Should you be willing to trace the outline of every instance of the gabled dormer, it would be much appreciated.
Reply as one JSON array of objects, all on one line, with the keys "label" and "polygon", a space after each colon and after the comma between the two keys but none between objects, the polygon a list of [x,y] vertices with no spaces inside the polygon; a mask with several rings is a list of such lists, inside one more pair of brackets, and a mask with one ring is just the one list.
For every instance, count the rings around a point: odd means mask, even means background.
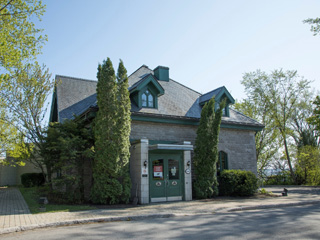
[{"label": "gabled dormer", "polygon": [[231,95],[227,89],[223,86],[200,96],[199,103],[201,107],[213,97],[215,97],[216,106],[215,106],[216,108],[219,107],[219,103],[224,99],[226,99],[226,106],[224,110],[223,111],[223,116],[229,117],[230,115],[229,110],[229,106],[230,104],[234,104],[235,102],[234,98]]},{"label": "gabled dormer", "polygon": [[150,74],[148,74],[145,76],[139,81],[132,85],[129,89],[130,93],[130,97],[135,103],[139,108],[158,108],[158,97],[159,97],[164,94],[164,90],[157,80],[154,75]]}]

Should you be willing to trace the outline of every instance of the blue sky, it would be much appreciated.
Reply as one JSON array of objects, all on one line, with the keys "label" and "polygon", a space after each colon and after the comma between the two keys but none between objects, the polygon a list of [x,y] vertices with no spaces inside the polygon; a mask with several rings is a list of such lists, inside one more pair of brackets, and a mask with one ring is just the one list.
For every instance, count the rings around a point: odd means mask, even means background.
[{"label": "blue sky", "polygon": [[44,0],[47,8],[42,21],[38,26],[44,28],[49,40],[43,48],[43,54],[38,57],[38,61],[47,65],[51,72],[53,78],[56,74],[96,80],[97,65],[110,56],[116,69],[121,58],[129,74],[144,64],[153,69],[159,65],[170,67],[170,78],[175,80],[199,92],[204,93],[224,85],[228,89],[235,99],[245,98],[244,89],[240,82],[244,73],[260,69],[268,72],[275,69],[297,70],[299,74],[309,80],[313,80],[312,85],[316,90],[320,90],[320,36],[314,36],[310,31],[310,26],[302,23],[303,19],[320,17],[320,0],[269,0],[265,1],[249,0],[226,0],[222,1],[206,0],[104,0],[94,0],[90,1],[78,0]]}]

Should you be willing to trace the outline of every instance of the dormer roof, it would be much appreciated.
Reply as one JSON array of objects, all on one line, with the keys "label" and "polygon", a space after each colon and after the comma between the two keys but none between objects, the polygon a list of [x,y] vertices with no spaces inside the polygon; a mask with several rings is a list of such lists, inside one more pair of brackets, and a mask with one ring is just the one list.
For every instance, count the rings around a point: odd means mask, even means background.
[{"label": "dormer roof", "polygon": [[159,96],[163,95],[165,91],[164,91],[163,87],[159,84],[158,80],[150,73],[148,74],[147,74],[140,80],[134,84],[128,89],[130,93],[132,93],[143,90],[143,89],[149,85],[152,85],[157,92],[157,96]]},{"label": "dormer roof", "polygon": [[199,101],[200,105],[204,105],[207,102],[212,98],[215,97],[216,102],[220,102],[223,98],[227,98],[227,104],[234,104],[235,102],[235,100],[234,99],[226,88],[227,87],[223,86],[202,95],[201,94]]}]

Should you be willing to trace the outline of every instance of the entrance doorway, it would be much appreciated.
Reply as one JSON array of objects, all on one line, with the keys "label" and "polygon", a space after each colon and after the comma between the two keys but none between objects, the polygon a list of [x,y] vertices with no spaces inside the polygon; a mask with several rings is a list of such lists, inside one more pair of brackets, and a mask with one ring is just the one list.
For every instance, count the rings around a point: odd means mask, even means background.
[{"label": "entrance doorway", "polygon": [[183,200],[183,190],[184,184],[183,173],[182,154],[150,154],[149,167],[150,165],[149,172],[150,179],[149,180],[150,201],[153,202],[174,201]]}]

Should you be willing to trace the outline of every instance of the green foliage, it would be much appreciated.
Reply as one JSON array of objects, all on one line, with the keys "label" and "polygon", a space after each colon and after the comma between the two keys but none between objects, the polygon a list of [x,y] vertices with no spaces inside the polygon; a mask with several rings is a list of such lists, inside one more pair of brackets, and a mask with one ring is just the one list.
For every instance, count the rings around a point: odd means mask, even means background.
[{"label": "green foliage", "polygon": [[116,77],[111,60],[108,58],[101,66],[99,63],[97,76],[98,80],[97,87],[97,99],[99,110],[96,117],[94,126],[95,146],[95,155],[93,171],[93,177],[94,181],[92,191],[92,200],[94,203],[109,204],[114,204],[122,202],[126,203],[129,201],[131,185],[129,173],[129,159],[130,155],[129,150],[130,120],[130,108],[131,108],[129,95],[127,74],[122,61],[120,61],[117,77]]},{"label": "green foliage", "polygon": [[292,152],[290,152],[290,140],[294,138],[295,132],[299,134],[305,129],[305,125],[301,124],[306,122],[305,119],[298,119],[299,121],[294,117],[298,115],[302,117],[304,114],[297,112],[308,100],[310,93],[309,89],[310,87],[310,82],[297,75],[297,71],[285,71],[281,70],[275,70],[268,74],[259,70],[250,73],[246,73],[243,78],[242,83],[245,87],[245,90],[249,99],[260,104],[267,107],[267,119],[270,120],[270,126],[267,126],[273,131],[277,131],[279,136],[279,142],[283,143],[277,147],[279,149],[283,148],[286,159],[288,163],[292,179],[295,179],[295,177],[292,165]]},{"label": "green foliage", "polygon": [[314,19],[311,18],[304,20],[303,23],[307,23],[311,25],[311,27],[310,31],[314,33],[314,37],[315,36],[320,33],[320,18],[316,18]]},{"label": "green foliage", "polygon": [[14,126],[7,122],[1,119],[6,119],[6,114],[2,114],[0,111],[0,155],[7,156],[4,160],[0,162],[0,164],[5,165],[17,166],[17,165],[21,166],[25,166],[25,159],[29,159],[31,155],[30,150],[32,150],[32,144],[28,146],[25,142],[23,136]]},{"label": "green foliage", "polygon": [[18,68],[25,61],[34,59],[34,57],[40,53],[41,47],[48,37],[41,35],[42,29],[36,28],[34,23],[30,20],[36,17],[40,20],[45,10],[45,4],[44,6],[40,0],[16,0],[12,1],[6,0],[0,0],[0,53],[1,51],[0,60],[0,68],[2,73],[0,75],[0,82],[5,77],[4,70],[10,75],[14,69]]},{"label": "green foliage", "polygon": [[270,190],[270,192],[263,188],[261,188],[258,192],[259,194],[266,195],[273,195],[273,194]]},{"label": "green foliage", "polygon": [[222,115],[222,109],[224,109],[226,103],[225,100],[220,103],[219,108],[215,113],[215,100],[213,97],[209,102],[205,104],[203,108],[201,113],[201,117],[199,126],[197,130],[197,135],[195,144],[196,146],[194,153],[195,153],[194,160],[196,179],[193,187],[196,198],[209,198],[218,194],[218,184],[216,174],[217,170],[216,168],[216,164],[218,160],[218,148],[219,134]]},{"label": "green foliage", "polygon": [[45,182],[45,176],[41,173],[25,173],[21,175],[21,182],[23,186],[27,188],[29,187],[40,186],[44,184]]},{"label": "green foliage", "polygon": [[42,170],[43,163],[41,158],[38,159],[40,147],[46,126],[44,126],[43,119],[44,121],[46,110],[46,101],[48,96],[53,88],[54,84],[51,79],[51,76],[45,66],[40,67],[37,63],[25,65],[23,68],[15,70],[13,74],[8,81],[0,82],[0,128],[6,128],[5,136],[12,136],[9,138],[4,138],[0,137],[1,145],[6,147],[5,150],[22,160],[27,160],[35,165]]},{"label": "green foliage", "polygon": [[317,133],[316,132],[317,137],[320,137],[320,96],[317,96],[315,100],[313,101],[314,107],[313,111],[312,116],[307,119],[308,123],[314,126]]},{"label": "green foliage", "polygon": [[[35,27],[33,20],[41,20],[45,7],[40,0],[0,0],[0,87],[0,153],[11,151],[10,154],[21,159],[31,159],[32,148],[37,147],[43,132],[43,125],[42,121],[45,115],[45,110],[44,106],[46,98],[51,91],[53,86],[48,71],[41,67],[35,62],[35,58],[41,51],[42,46],[48,37],[41,35],[42,30]],[[42,168],[33,155],[33,163]],[[24,144],[25,141],[33,144]]]},{"label": "green foliage", "polygon": [[251,196],[255,194],[258,188],[258,180],[256,176],[251,172],[250,171],[234,170],[223,170],[219,178],[219,194],[223,196]]},{"label": "green foliage", "polygon": [[284,170],[275,175],[268,176],[265,181],[264,184],[267,185],[289,185],[296,184],[296,179],[292,179],[292,177],[290,171],[286,171]]},{"label": "green foliage", "polygon": [[122,60],[121,59],[118,67],[117,78],[117,85],[118,89],[117,94],[117,98],[118,100],[116,104],[118,104],[117,113],[118,111],[116,133],[117,149],[119,156],[119,160],[118,164],[120,168],[119,175],[120,181],[122,185],[122,192],[121,201],[127,203],[129,200],[131,192],[131,183],[129,167],[130,151],[130,143],[131,121],[131,107],[130,94],[128,90],[129,86],[128,82],[127,71],[125,68]]},{"label": "green foliage", "polygon": [[[84,174],[85,162],[90,160],[93,156],[93,135],[91,129],[87,127],[84,121],[76,118],[75,120],[66,120],[62,123],[51,123],[50,126],[46,132],[46,136],[41,146],[41,155],[47,170],[49,182],[54,186],[54,190],[51,189],[51,193],[50,196],[55,198],[55,201],[74,203],[82,203],[84,200]],[[53,178],[52,173],[59,173],[59,178]]]},{"label": "green foliage", "polygon": [[320,150],[318,147],[310,146],[304,146],[299,149],[298,156],[298,160],[296,164],[296,173],[301,184],[314,185],[320,185]]}]

